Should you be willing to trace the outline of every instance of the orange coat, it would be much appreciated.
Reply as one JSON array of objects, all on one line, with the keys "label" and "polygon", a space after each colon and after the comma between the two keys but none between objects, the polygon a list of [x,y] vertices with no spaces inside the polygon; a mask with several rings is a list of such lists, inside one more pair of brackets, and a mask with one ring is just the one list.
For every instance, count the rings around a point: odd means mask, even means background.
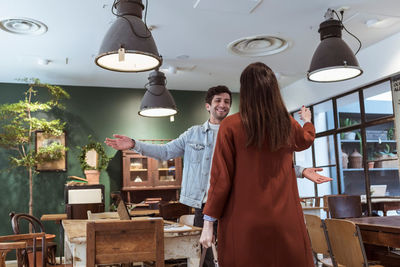
[{"label": "orange coat", "polygon": [[310,244],[306,229],[298,192],[297,182],[293,165],[293,152],[304,150],[312,144],[315,137],[315,129],[311,123],[305,123],[303,129],[292,117],[292,124],[291,145],[274,152],[269,151],[267,141],[260,150],[254,147],[246,148],[246,134],[238,113],[224,119],[220,126],[212,164],[210,187],[204,213],[219,220],[218,229],[218,259],[221,267],[309,267],[314,266]]}]

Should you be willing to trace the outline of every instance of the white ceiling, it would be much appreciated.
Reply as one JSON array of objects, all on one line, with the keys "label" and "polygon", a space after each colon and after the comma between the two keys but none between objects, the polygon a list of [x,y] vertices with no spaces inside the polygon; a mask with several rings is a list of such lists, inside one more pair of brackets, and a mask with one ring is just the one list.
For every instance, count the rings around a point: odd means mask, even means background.
[{"label": "white ceiling", "polygon": [[[261,61],[267,64],[277,73],[282,88],[289,87],[299,81],[306,87],[309,82],[304,80],[314,51],[319,43],[318,27],[327,9],[345,7],[344,20],[345,26],[362,41],[363,47],[357,57],[361,54],[367,57],[368,48],[400,32],[400,0],[308,0],[304,1],[294,0],[148,0],[147,24],[155,27],[152,33],[164,62],[162,68],[172,67],[177,69],[176,73],[165,71],[169,89],[203,91],[214,85],[221,84],[227,85],[234,91],[238,92],[240,74],[244,67],[252,62]],[[1,0],[0,5],[0,20],[15,17],[25,17],[41,21],[48,26],[48,32],[42,35],[25,36],[12,34],[0,30],[0,82],[19,82],[15,79],[27,77],[36,77],[45,82],[63,85],[142,88],[147,81],[148,72],[142,73],[121,73],[109,71],[99,68],[94,62],[104,35],[115,18],[110,11],[113,0],[70,0],[66,1],[48,0],[25,0],[11,1]],[[289,48],[281,53],[269,56],[251,58],[234,55],[227,50],[227,44],[242,37],[255,36],[264,34],[285,38],[289,43]],[[343,32],[344,39],[353,50],[357,50],[358,45],[357,40]],[[385,20],[384,27],[367,27],[367,20]],[[39,64],[39,60],[50,60],[48,65]],[[364,73],[363,83],[368,79],[368,73]],[[384,46],[380,53],[385,52]]]}]

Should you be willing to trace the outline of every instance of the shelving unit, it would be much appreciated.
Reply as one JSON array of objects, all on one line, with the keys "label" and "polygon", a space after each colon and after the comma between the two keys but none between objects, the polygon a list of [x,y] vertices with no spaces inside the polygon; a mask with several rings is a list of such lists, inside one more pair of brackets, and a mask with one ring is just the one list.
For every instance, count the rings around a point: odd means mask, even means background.
[{"label": "shelving unit", "polygon": [[[352,128],[352,132],[358,132],[354,140],[343,139],[339,138],[339,143],[342,151],[343,151],[348,155],[349,163],[348,168],[343,168],[343,159],[341,166],[341,179],[342,191],[348,194],[365,194],[365,178],[364,167],[358,167],[350,165],[351,155],[356,149],[363,157],[365,153],[368,162],[374,162],[374,167],[368,169],[368,174],[371,185],[378,184],[387,184],[388,191],[396,191],[399,187],[400,180],[395,178],[398,177],[398,168],[394,167],[398,161],[387,161],[384,156],[393,157],[392,153],[396,151],[396,140],[388,134],[390,128],[394,126],[393,122],[386,122],[388,123],[377,124],[364,128],[356,129]],[[359,114],[347,113],[339,113],[339,121],[348,118],[355,120],[359,120]],[[382,117],[384,115],[374,114],[366,114],[366,121]],[[366,151],[363,151],[362,140],[359,140],[362,131],[365,131],[365,137]],[[363,158],[360,158],[361,162],[363,162]],[[345,136],[342,133],[340,137]]]},{"label": "shelving unit", "polygon": [[125,195],[128,202],[138,203],[142,201],[146,198],[155,197],[160,197],[164,200],[178,200],[181,186],[182,172],[182,159],[178,158],[165,161],[159,161],[153,158],[143,156],[130,150],[122,151],[123,173],[123,184],[122,191]]}]

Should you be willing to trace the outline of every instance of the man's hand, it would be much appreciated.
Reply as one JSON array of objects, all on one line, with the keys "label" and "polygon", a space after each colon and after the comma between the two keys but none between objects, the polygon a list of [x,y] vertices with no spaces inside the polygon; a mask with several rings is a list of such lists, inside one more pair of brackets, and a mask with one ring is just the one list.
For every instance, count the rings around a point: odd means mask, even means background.
[{"label": "man's hand", "polygon": [[205,220],[204,219],[204,224],[199,243],[200,242],[204,248],[207,248],[211,247],[213,239],[213,222]]},{"label": "man's hand", "polygon": [[117,139],[114,139],[106,138],[105,143],[107,145],[117,150],[125,150],[129,149],[134,148],[135,144],[135,142],[130,138],[126,136],[115,134],[114,135],[112,135]]},{"label": "man's hand", "polygon": [[303,176],[311,181],[312,181],[318,184],[324,183],[330,181],[334,180],[333,179],[325,176],[323,176],[317,173],[318,172],[324,170],[321,168],[307,168],[303,170]]},{"label": "man's hand", "polygon": [[307,108],[303,105],[298,113],[300,115],[300,119],[304,121],[305,123],[307,122],[311,122],[311,112],[309,108]]}]

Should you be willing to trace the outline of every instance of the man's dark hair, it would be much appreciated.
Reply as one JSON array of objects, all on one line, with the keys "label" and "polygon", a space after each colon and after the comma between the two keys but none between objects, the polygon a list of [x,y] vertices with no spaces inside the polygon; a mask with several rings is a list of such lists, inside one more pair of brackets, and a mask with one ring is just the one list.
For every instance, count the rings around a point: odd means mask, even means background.
[{"label": "man's dark hair", "polygon": [[205,102],[211,105],[212,100],[214,96],[223,93],[228,93],[230,97],[230,104],[232,104],[232,95],[230,90],[226,86],[222,85],[220,85],[213,87],[209,88],[209,89],[206,95]]}]

